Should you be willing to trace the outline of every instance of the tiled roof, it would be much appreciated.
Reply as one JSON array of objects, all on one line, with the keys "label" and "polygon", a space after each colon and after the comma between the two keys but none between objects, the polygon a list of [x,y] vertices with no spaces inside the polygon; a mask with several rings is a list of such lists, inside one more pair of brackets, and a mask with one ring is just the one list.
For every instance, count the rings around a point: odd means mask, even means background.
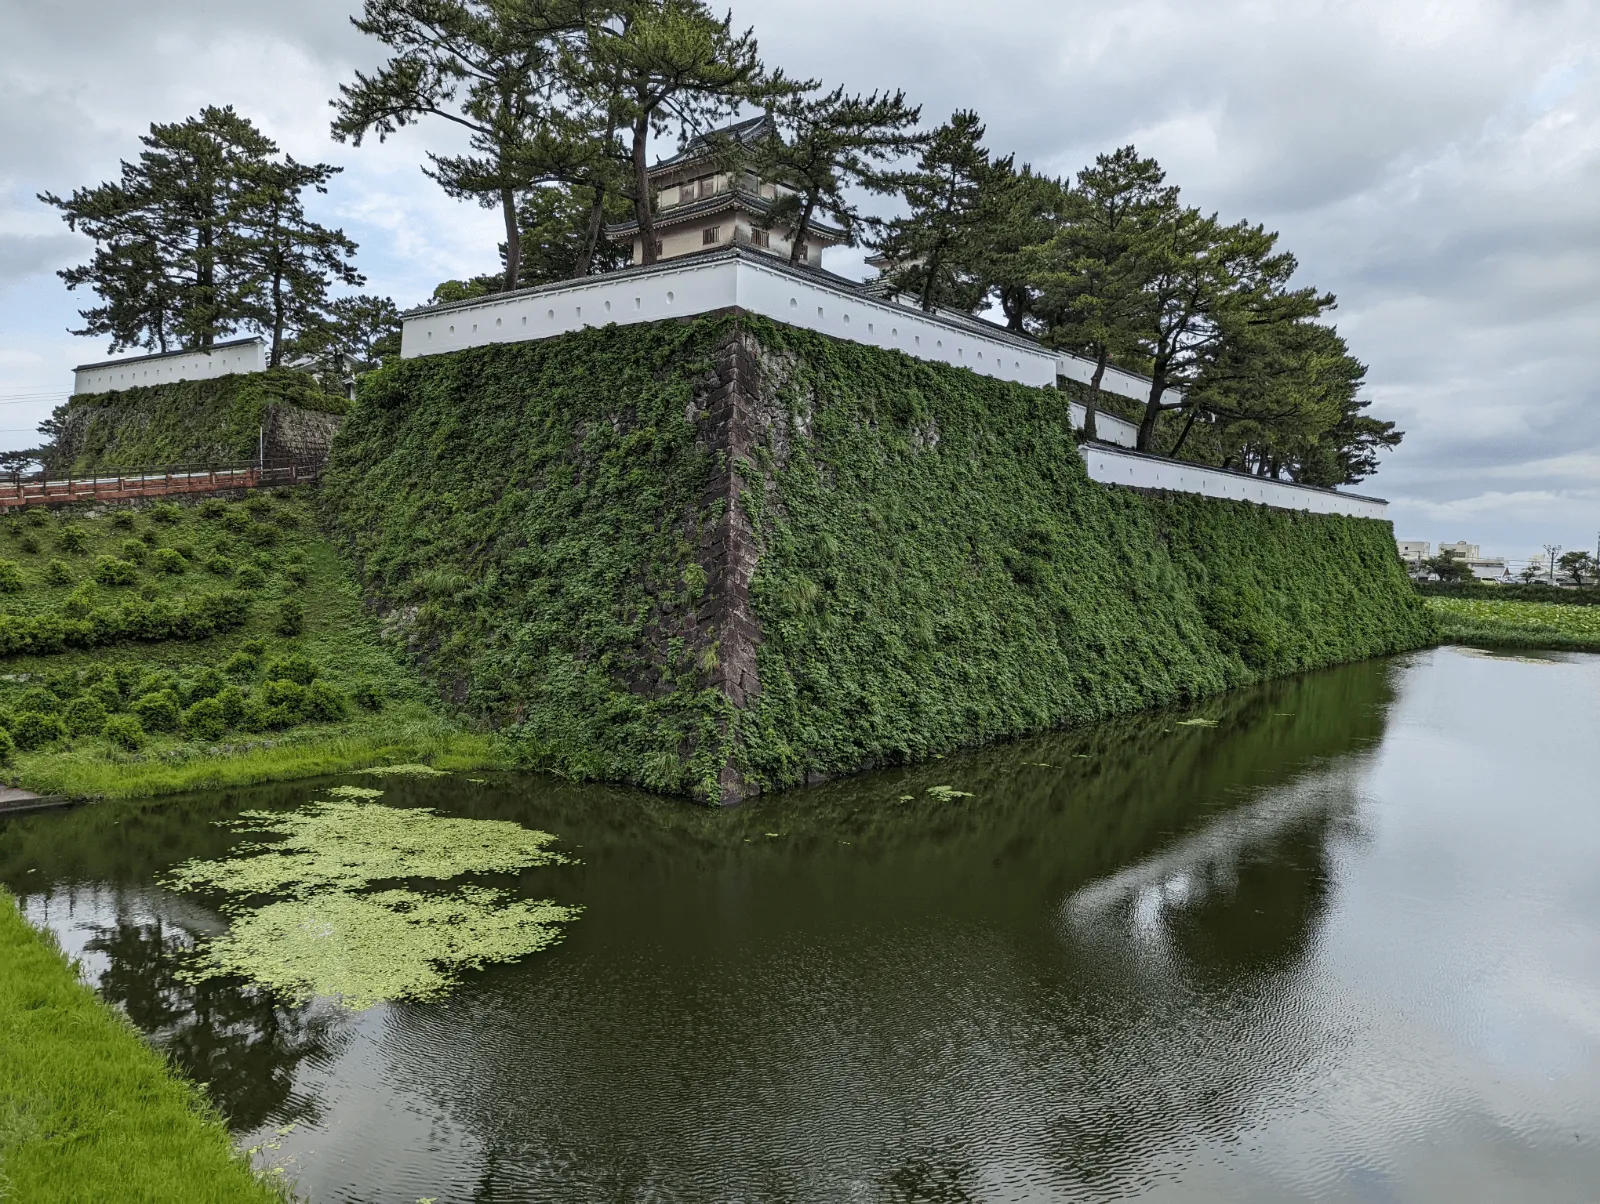
[{"label": "tiled roof", "polygon": [[[769,213],[774,202],[738,186],[692,202],[657,210],[653,226],[660,229],[737,207],[758,215]],[[846,232],[841,228],[813,218],[808,226],[811,232],[843,242],[848,238]],[[604,232],[609,239],[633,236],[638,230],[637,220],[606,225]]]}]

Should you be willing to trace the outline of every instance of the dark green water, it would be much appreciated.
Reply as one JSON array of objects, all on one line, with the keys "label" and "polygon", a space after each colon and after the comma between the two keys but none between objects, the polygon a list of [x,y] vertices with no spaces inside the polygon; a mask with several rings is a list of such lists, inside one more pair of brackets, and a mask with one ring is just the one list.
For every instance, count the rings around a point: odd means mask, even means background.
[{"label": "dark green water", "polygon": [[[533,778],[394,782],[384,800],[554,831],[582,865],[533,870],[504,885],[588,909],[558,948],[473,975],[448,1000],[347,1013],[324,1003],[292,1008],[231,982],[188,987],[173,978],[190,940],[223,924],[201,897],[171,895],[151,883],[179,860],[227,853],[234,836],[214,823],[246,807],[297,807],[314,793],[304,785],[35,816],[0,825],[0,877],[127,1013],[213,1094],[242,1139],[294,1125],[275,1153],[312,1201],[785,1200],[1579,1201],[1600,1198],[1600,658],[1501,660],[1450,649],[1263,686],[1202,706],[1209,728],[1166,714],[951,759],[914,773],[876,774],[724,813]],[[974,796],[941,803],[925,791],[941,784]]]}]

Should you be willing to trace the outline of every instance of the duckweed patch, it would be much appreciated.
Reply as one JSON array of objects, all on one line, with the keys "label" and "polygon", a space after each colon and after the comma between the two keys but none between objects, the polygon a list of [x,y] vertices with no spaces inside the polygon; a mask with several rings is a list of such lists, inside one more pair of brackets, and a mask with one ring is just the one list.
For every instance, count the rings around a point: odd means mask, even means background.
[{"label": "duckweed patch", "polygon": [[227,934],[212,941],[189,976],[192,980],[239,975],[301,1002],[315,996],[336,998],[350,1010],[362,1010],[386,1001],[433,999],[449,991],[462,971],[515,960],[548,947],[561,939],[559,925],[577,918],[580,909],[546,901],[519,901],[492,889],[466,888],[450,894],[429,896],[401,888],[363,895],[338,892],[270,904],[238,916]]},{"label": "duckweed patch", "polygon": [[422,879],[445,881],[473,874],[506,873],[571,862],[550,847],[556,837],[509,822],[445,817],[427,808],[399,809],[370,801],[382,792],[344,785],[328,791],[335,796],[290,813],[250,811],[226,825],[264,838],[243,842],[233,857],[185,862],[167,875],[166,884],[177,890],[222,892],[232,897],[230,931],[200,946],[186,975],[192,980],[238,975],[295,999],[329,997],[356,1011],[384,1001],[430,999],[448,990],[464,971],[516,959],[549,947],[562,937],[558,925],[575,920],[582,910],[546,900],[525,901],[486,887],[463,887],[445,894],[398,888],[367,892],[374,883]]},{"label": "duckweed patch", "polygon": [[374,767],[363,770],[364,774],[376,776],[392,776],[424,778],[446,776],[445,772],[425,764],[404,764]]}]

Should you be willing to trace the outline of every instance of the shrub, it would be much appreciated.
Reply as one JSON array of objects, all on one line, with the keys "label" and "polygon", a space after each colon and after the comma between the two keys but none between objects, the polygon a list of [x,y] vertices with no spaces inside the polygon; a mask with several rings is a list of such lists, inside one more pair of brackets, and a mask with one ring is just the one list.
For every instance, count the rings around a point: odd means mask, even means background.
[{"label": "shrub", "polygon": [[110,586],[123,586],[131,584],[136,578],[137,570],[135,565],[130,561],[105,555],[101,555],[95,559],[92,570],[93,578],[102,584]]},{"label": "shrub", "polygon": [[305,715],[312,721],[330,722],[344,717],[348,709],[345,697],[325,681],[315,681],[306,689],[304,704]]},{"label": "shrub", "polygon": [[305,564],[297,562],[292,562],[284,566],[283,574],[286,579],[297,586],[303,586],[308,579],[309,574]]},{"label": "shrub", "polygon": [[270,499],[263,493],[257,492],[249,495],[243,503],[244,508],[249,514],[258,519],[265,518],[272,510]]},{"label": "shrub", "polygon": [[368,711],[377,712],[382,710],[385,701],[383,692],[376,684],[368,681],[363,681],[356,684],[350,691],[350,698],[356,705]]},{"label": "shrub", "polygon": [[182,512],[180,507],[172,503],[157,503],[149,509],[149,516],[152,521],[169,525],[178,523],[182,517]]},{"label": "shrub", "polygon": [[268,660],[264,668],[264,676],[269,680],[278,680],[291,681],[301,685],[308,685],[319,676],[320,667],[308,657],[300,653],[291,653]]},{"label": "shrub", "polygon": [[182,729],[185,736],[191,739],[210,742],[218,739],[226,732],[228,724],[222,707],[216,698],[204,698],[191,705],[182,715]]},{"label": "shrub", "polygon": [[240,651],[259,659],[265,655],[268,647],[268,641],[263,637],[258,636],[249,638],[240,644]]},{"label": "shrub", "polygon": [[228,685],[216,695],[214,700],[218,705],[226,723],[231,727],[241,723],[245,710],[245,701],[243,693],[237,685]]},{"label": "shrub", "polygon": [[280,602],[274,629],[278,634],[285,636],[297,636],[303,631],[304,623],[303,608],[297,599],[287,598]]},{"label": "shrub", "polygon": [[238,570],[236,581],[239,587],[245,589],[259,589],[264,583],[265,579],[260,570],[248,565]]},{"label": "shrub", "polygon": [[144,676],[144,671],[141,666],[133,662],[124,662],[115,666],[112,671],[112,677],[120,692],[125,697],[134,696],[138,685]]},{"label": "shrub", "polygon": [[232,575],[234,571],[233,561],[221,554],[213,554],[204,561],[205,568],[215,575],[225,577]]},{"label": "shrub", "polygon": [[38,540],[31,534],[24,534],[18,541],[19,549],[25,553],[32,554],[37,554],[40,550],[40,545]]},{"label": "shrub", "polygon": [[74,580],[73,575],[68,565],[60,559],[52,559],[47,566],[44,574],[46,581],[50,584],[60,586],[69,584]]},{"label": "shrub", "polygon": [[66,617],[79,619],[86,618],[94,608],[95,594],[92,585],[88,582],[81,582],[62,603],[61,612]]},{"label": "shrub", "polygon": [[235,653],[223,664],[222,671],[229,676],[241,678],[253,676],[260,664],[260,659],[245,652],[240,651]]},{"label": "shrub", "polygon": [[153,548],[157,546],[159,542],[159,534],[153,529],[148,529],[138,535],[138,539],[149,548]]},{"label": "shrub", "polygon": [[88,543],[88,535],[83,529],[75,525],[67,525],[62,528],[59,538],[61,548],[71,554],[80,554],[86,550]]},{"label": "shrub", "polygon": [[307,689],[298,683],[286,680],[268,680],[261,689],[261,698],[266,707],[298,719],[306,713],[307,701]]},{"label": "shrub", "polygon": [[13,710],[50,714],[58,713],[61,707],[60,699],[54,691],[41,686],[34,686],[24,691],[17,700]]},{"label": "shrub", "polygon": [[197,512],[203,519],[215,520],[223,517],[227,512],[227,506],[220,498],[210,497],[204,500],[198,505]]},{"label": "shrub", "polygon": [[187,542],[179,543],[173,545],[173,549],[185,558],[185,560],[192,562],[197,559],[197,554],[193,544]]},{"label": "shrub", "polygon": [[184,573],[188,566],[186,561],[182,554],[170,548],[156,550],[152,557],[152,565],[156,571],[174,575]]},{"label": "shrub", "polygon": [[130,509],[120,509],[113,513],[110,520],[113,527],[122,530],[132,530],[135,525],[135,515]]},{"label": "shrub", "polygon": [[36,507],[26,510],[25,515],[25,521],[31,526],[36,528],[46,526],[49,520],[49,513],[43,508]]},{"label": "shrub", "polygon": [[117,714],[107,719],[102,735],[111,743],[127,751],[136,751],[143,746],[146,736],[145,730],[138,718],[130,714]]},{"label": "shrub", "polygon": [[10,732],[5,727],[0,727],[0,766],[11,764],[14,758],[16,747]]},{"label": "shrub", "polygon": [[138,592],[140,598],[146,602],[154,602],[161,597],[161,590],[154,582],[148,582],[141,586]]},{"label": "shrub", "polygon": [[141,564],[148,554],[148,547],[144,541],[139,539],[128,539],[122,541],[119,548],[122,558],[128,561]]},{"label": "shrub", "polygon": [[15,562],[8,559],[0,559],[0,592],[13,593],[23,590],[26,584],[19,565]]},{"label": "shrub", "polygon": [[237,534],[247,534],[254,524],[248,512],[241,508],[230,506],[222,516],[223,525],[229,530]]},{"label": "shrub", "polygon": [[103,730],[107,721],[107,711],[103,703],[93,696],[87,694],[69,703],[63,715],[64,725],[69,734],[76,736],[97,735]]},{"label": "shrub", "polygon": [[99,702],[105,711],[112,712],[121,708],[122,696],[115,680],[106,680],[94,684],[86,690],[84,697]]},{"label": "shrub", "polygon": [[281,529],[288,530],[296,530],[300,524],[300,516],[291,510],[285,509],[274,515],[274,520]]},{"label": "shrub", "polygon": [[178,676],[170,670],[152,669],[142,673],[131,688],[131,696],[137,698],[149,694],[165,691],[177,692],[179,688]]},{"label": "shrub", "polygon": [[194,675],[181,689],[181,698],[186,705],[191,705],[198,701],[214,697],[226,687],[226,682],[221,672],[213,667],[206,667]]},{"label": "shrub", "polygon": [[157,731],[173,731],[179,727],[181,716],[176,695],[170,690],[162,690],[136,699],[129,707],[129,711],[141,722],[144,728]]},{"label": "shrub", "polygon": [[28,752],[65,737],[65,730],[59,718],[53,714],[25,711],[17,714],[13,720],[10,733],[18,748]]},{"label": "shrub", "polygon": [[264,522],[255,525],[249,532],[249,537],[253,543],[266,547],[275,546],[279,541],[281,533],[279,527],[270,523]]},{"label": "shrub", "polygon": [[270,574],[275,564],[275,559],[271,554],[264,551],[258,551],[251,556],[250,562],[254,567],[265,575]]}]

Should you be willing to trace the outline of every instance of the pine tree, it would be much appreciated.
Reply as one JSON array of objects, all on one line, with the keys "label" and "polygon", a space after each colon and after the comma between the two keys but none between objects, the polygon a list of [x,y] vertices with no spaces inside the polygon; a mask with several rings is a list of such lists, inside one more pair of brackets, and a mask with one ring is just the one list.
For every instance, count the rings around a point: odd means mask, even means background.
[{"label": "pine tree", "polygon": [[333,281],[357,287],[366,281],[351,263],[358,248],[341,230],[331,230],[308,219],[301,195],[308,188],[325,194],[328,180],[342,169],[323,164],[305,165],[288,156],[282,161],[256,165],[250,170],[248,187],[240,196],[241,221],[232,236],[238,242],[233,258],[249,271],[247,314],[270,338],[269,364],[281,364],[286,340],[297,332],[323,322],[328,308],[328,288]]},{"label": "pine tree", "polygon": [[1145,291],[1155,264],[1145,240],[1177,214],[1178,189],[1164,184],[1164,173],[1154,159],[1140,158],[1132,145],[1097,157],[1095,164],[1080,171],[1066,202],[1063,224],[1050,240],[1038,249],[1033,266],[1048,317],[1050,341],[1090,355],[1096,362],[1086,403],[1085,436],[1097,438],[1096,416],[1105,371],[1114,359],[1132,359],[1137,353],[1138,338],[1148,323],[1150,298]]},{"label": "pine tree", "polygon": [[617,152],[626,154],[625,194],[633,207],[646,264],[657,262],[652,189],[649,182],[649,142],[652,135],[664,134],[675,125],[686,134],[700,133],[737,112],[741,104],[771,105],[816,84],[789,80],[778,70],[769,71],[761,62],[753,29],[735,34],[730,16],[717,20],[702,0],[621,0],[604,19],[590,22],[576,70],[577,85],[606,117],[607,128],[624,139]]},{"label": "pine tree", "polygon": [[924,311],[943,306],[969,311],[978,307],[987,288],[973,268],[985,213],[985,191],[998,170],[1010,169],[1010,158],[1001,161],[1006,168],[998,168],[982,144],[985,128],[977,114],[963,109],[931,135],[913,171],[885,172],[876,179],[881,189],[900,193],[910,210],[909,215],[892,220],[874,244],[891,265],[889,276],[895,287],[916,295]]},{"label": "pine tree", "polygon": [[245,317],[250,275],[238,259],[242,201],[251,174],[278,151],[274,143],[231,108],[208,107],[197,116],[177,124],[152,124],[137,162],[123,162],[119,181],[76,191],[67,199],[44,192],[38,199],[61,210],[70,228],[88,235],[97,245],[92,262],[59,273],[70,289],[86,285],[98,294],[102,304],[80,311],[86,325],[77,334],[110,335],[112,351],[134,346],[166,351],[174,347],[203,348],[236,330]]},{"label": "pine tree", "polygon": [[921,109],[907,104],[903,92],[847,96],[841,87],[822,95],[797,94],[780,100],[772,109],[776,132],[753,147],[747,165],[760,179],[780,183],[796,191],[780,195],[767,214],[768,224],[790,231],[790,264],[799,263],[813,219],[823,210],[845,230],[849,244],[856,246],[864,221],[848,190],[854,185],[876,190],[883,163],[924,146],[928,136],[915,132]]},{"label": "pine tree", "polygon": [[517,216],[517,195],[537,184],[560,178],[588,152],[556,103],[564,42],[583,30],[586,5],[579,0],[365,0],[361,17],[351,19],[356,28],[382,42],[396,53],[372,75],[357,72],[355,83],[341,86],[331,135],[359,146],[367,134],[376,132],[380,141],[426,116],[438,117],[469,131],[471,155],[429,157],[433,167],[425,170],[452,196],[474,199],[486,207],[501,209],[506,235],[505,288],[515,288],[520,274],[521,242]]}]

